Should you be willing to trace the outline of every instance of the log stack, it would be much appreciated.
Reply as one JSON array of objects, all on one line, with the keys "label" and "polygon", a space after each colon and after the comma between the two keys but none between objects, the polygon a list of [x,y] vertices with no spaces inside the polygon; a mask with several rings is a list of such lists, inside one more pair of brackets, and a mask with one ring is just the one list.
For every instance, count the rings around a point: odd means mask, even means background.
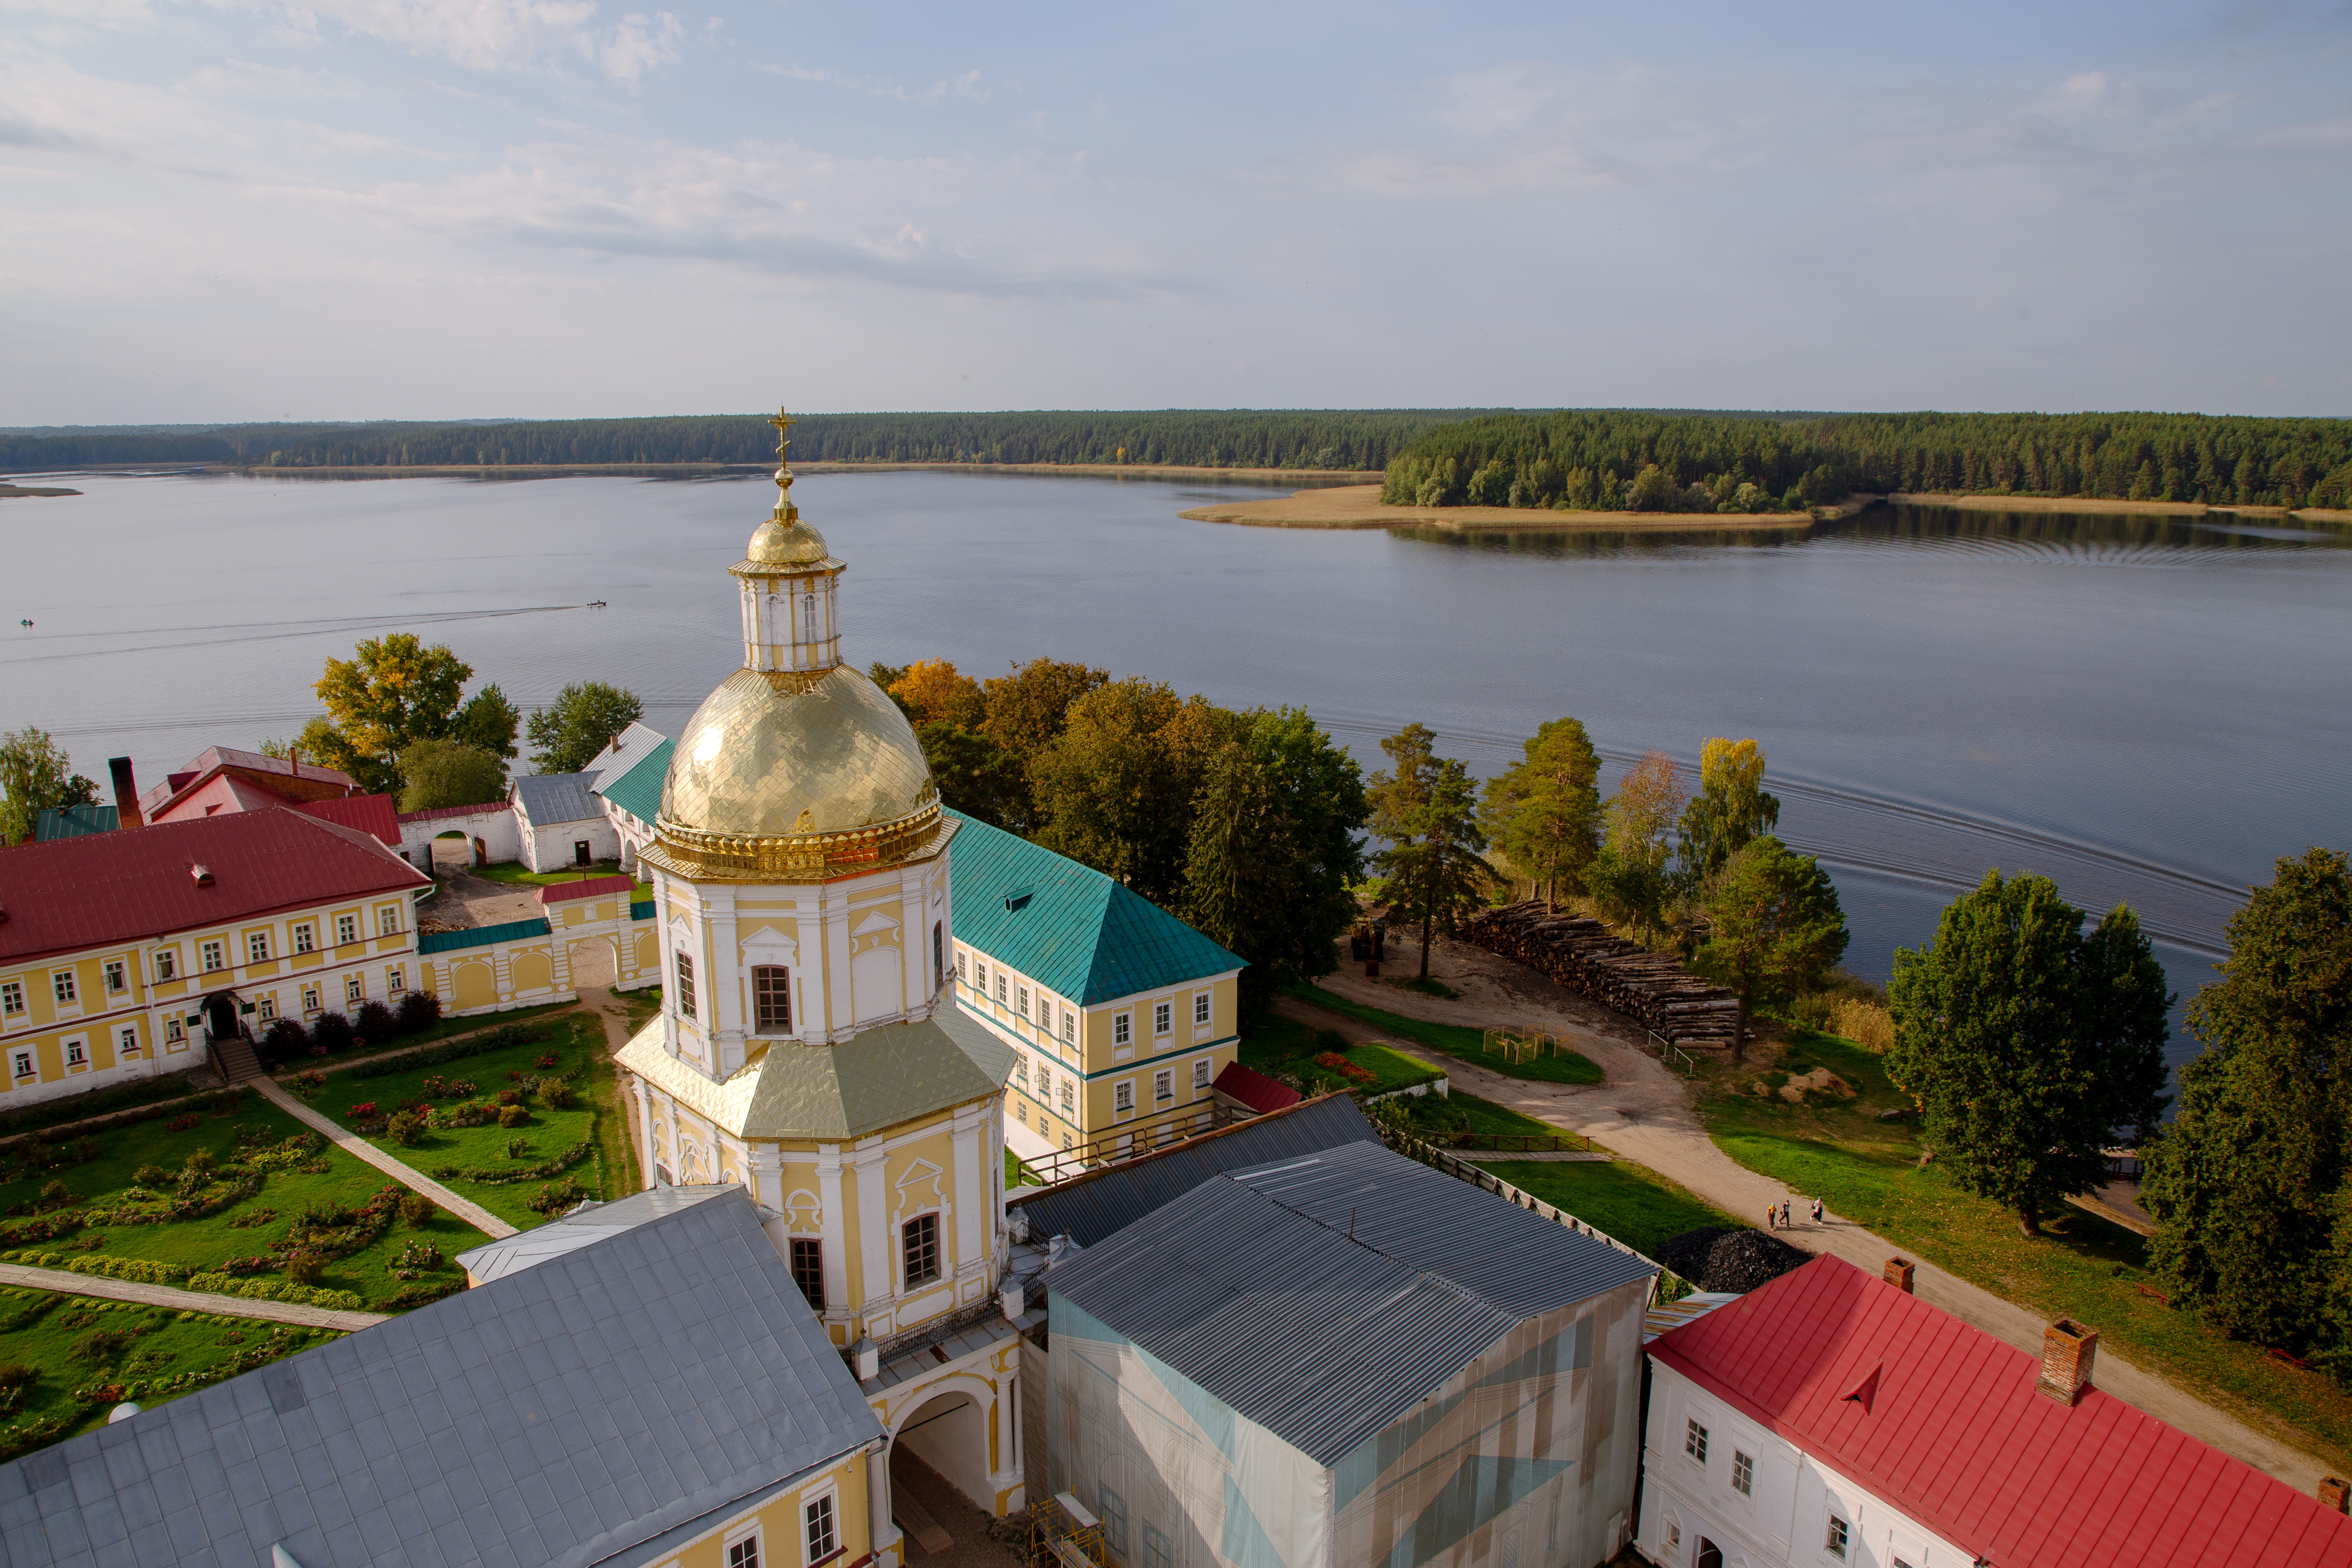
[{"label": "log stack", "polygon": [[1667,1042],[1686,1047],[1730,1048],[1738,1025],[1738,1001],[1734,992],[1690,974],[1679,962],[1613,935],[1596,920],[1552,912],[1542,900],[1530,900],[1475,914],[1458,930],[1457,938],[1525,964],[1604,1006],[1633,1018]]}]

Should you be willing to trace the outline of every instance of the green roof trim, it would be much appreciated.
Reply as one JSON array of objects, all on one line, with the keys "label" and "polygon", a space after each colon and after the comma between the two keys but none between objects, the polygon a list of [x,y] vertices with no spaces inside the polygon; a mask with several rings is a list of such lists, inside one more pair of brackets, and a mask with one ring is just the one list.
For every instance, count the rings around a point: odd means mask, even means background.
[{"label": "green roof trim", "polygon": [[1245,961],[1105,874],[993,826],[951,811],[948,815],[963,825],[950,846],[954,937],[1084,1007],[1238,970]]},{"label": "green roof trim", "polygon": [[659,815],[664,786],[675,742],[666,738],[623,774],[594,793],[646,824],[656,821]]}]

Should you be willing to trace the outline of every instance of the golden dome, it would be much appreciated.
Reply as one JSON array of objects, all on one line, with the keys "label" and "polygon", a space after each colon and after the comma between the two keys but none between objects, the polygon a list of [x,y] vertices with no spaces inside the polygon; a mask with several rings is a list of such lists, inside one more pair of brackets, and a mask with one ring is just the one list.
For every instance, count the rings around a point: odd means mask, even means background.
[{"label": "golden dome", "polygon": [[906,716],[869,678],[846,665],[801,673],[738,669],[706,700],[678,739],[665,784],[655,855],[688,875],[836,874],[857,866],[895,863],[921,851],[943,826],[937,793],[920,746]]},{"label": "golden dome", "polygon": [[740,575],[757,575],[773,572],[776,568],[816,570],[837,568],[842,564],[830,557],[823,535],[798,516],[797,508],[780,503],[777,515],[764,521],[750,538],[746,558],[730,570]]}]

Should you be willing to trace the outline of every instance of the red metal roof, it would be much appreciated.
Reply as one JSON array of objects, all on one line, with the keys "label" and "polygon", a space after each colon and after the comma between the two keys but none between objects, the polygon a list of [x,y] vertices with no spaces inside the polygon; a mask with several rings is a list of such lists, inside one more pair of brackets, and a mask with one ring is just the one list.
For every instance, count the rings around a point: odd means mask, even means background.
[{"label": "red metal roof", "polygon": [[1824,1256],[1651,1342],[1649,1352],[1924,1526],[1997,1568],[2235,1568],[2289,1563],[2318,1568],[2352,1566],[2352,1520],[2094,1386],[2070,1408],[2036,1391],[2039,1361],[1834,1257]]},{"label": "red metal roof", "polygon": [[[130,941],[368,894],[425,886],[430,880],[364,832],[277,805],[0,849],[0,959],[19,959]],[[212,873],[212,885],[198,887],[190,868],[201,863]]]},{"label": "red metal roof", "polygon": [[511,800],[502,798],[498,800],[472,805],[460,805],[398,814],[397,820],[404,823],[441,819],[511,809]]},{"label": "red metal roof", "polygon": [[373,795],[341,797],[298,804],[292,808],[301,813],[371,834],[381,842],[397,849],[401,843],[398,817],[390,795]]},{"label": "red metal roof", "polygon": [[346,773],[311,763],[298,763],[236,749],[215,746],[201,753],[185,770],[170,773],[163,785],[149,788],[139,799],[143,816],[150,820],[169,810],[184,792],[226,770],[270,793],[289,800],[312,800],[347,795],[356,790],[356,783]]},{"label": "red metal roof", "polygon": [[1234,1061],[1228,1064],[1216,1077],[1213,1088],[1261,1114],[1270,1113],[1297,1103],[1305,1098],[1300,1092]]},{"label": "red metal roof", "polygon": [[539,888],[536,898],[543,906],[587,898],[631,892],[635,885],[633,878],[616,874],[569,882],[545,885]]}]

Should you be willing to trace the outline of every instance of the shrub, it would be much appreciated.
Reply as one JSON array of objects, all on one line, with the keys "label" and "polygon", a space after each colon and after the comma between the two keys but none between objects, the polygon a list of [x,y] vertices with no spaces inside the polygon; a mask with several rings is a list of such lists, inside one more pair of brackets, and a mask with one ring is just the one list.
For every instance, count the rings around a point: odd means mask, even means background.
[{"label": "shrub", "polygon": [[230,1228],[253,1228],[270,1223],[278,1217],[278,1211],[265,1207],[250,1209],[228,1222]]},{"label": "shrub", "polygon": [[284,1260],[284,1271],[289,1283],[305,1287],[316,1287],[323,1274],[324,1261],[317,1253],[305,1249],[299,1249],[287,1254]]},{"label": "shrub", "polygon": [[356,1036],[351,1022],[341,1013],[329,1012],[324,1014],[311,1025],[309,1038],[311,1048],[331,1053],[349,1049],[354,1042]]},{"label": "shrub", "polygon": [[369,1001],[362,1006],[354,1024],[354,1032],[360,1041],[372,1046],[387,1042],[398,1033],[398,1026],[391,1010],[379,1001]]},{"label": "shrub", "polygon": [[195,1113],[170,1118],[165,1124],[167,1131],[175,1132],[192,1130],[201,1123],[201,1117]]},{"label": "shrub", "polygon": [[5,1396],[11,1404],[39,1378],[38,1369],[21,1363],[0,1364],[0,1396]]},{"label": "shrub", "polygon": [[528,1158],[530,1152],[530,1142],[529,1139],[518,1137],[508,1141],[505,1146],[506,1157],[510,1160],[520,1160]]},{"label": "shrub", "polygon": [[558,1066],[558,1058],[553,1052],[537,1057],[533,1065],[540,1069],[552,1069]]},{"label": "shrub", "polygon": [[520,1102],[520,1091],[511,1089],[496,1090],[495,1097],[496,1102],[502,1107],[511,1106]]},{"label": "shrub", "polygon": [[538,1096],[544,1110],[557,1111],[568,1110],[575,1103],[576,1092],[571,1085],[560,1079],[550,1079],[541,1080],[537,1088]]},{"label": "shrub", "polygon": [[436,1280],[426,1280],[404,1285],[381,1305],[384,1310],[398,1310],[429,1303],[467,1289],[463,1279]]},{"label": "shrub", "polygon": [[528,1110],[524,1106],[510,1104],[500,1108],[497,1113],[497,1124],[503,1129],[511,1129],[525,1124],[529,1119]]},{"label": "shrub", "polygon": [[76,1342],[70,1352],[74,1359],[95,1366],[101,1365],[112,1360],[135,1336],[136,1331],[95,1329]]},{"label": "shrub", "polygon": [[424,1271],[438,1268],[443,1264],[443,1256],[439,1248],[428,1240],[415,1238],[406,1242],[392,1264],[394,1268]]},{"label": "shrub", "polygon": [[168,1185],[173,1179],[171,1173],[162,1166],[150,1163],[138,1166],[133,1173],[133,1183],[142,1187],[154,1188]]},{"label": "shrub", "polygon": [[306,1100],[313,1098],[325,1088],[327,1080],[324,1073],[315,1069],[307,1069],[296,1076],[294,1086],[296,1093]]},{"label": "shrub", "polygon": [[417,1143],[424,1129],[424,1118],[415,1112],[404,1110],[389,1118],[386,1126],[387,1135],[397,1144],[404,1147],[412,1147]]},{"label": "shrub", "polygon": [[377,1108],[375,1101],[366,1101],[353,1104],[348,1108],[345,1114],[347,1119],[354,1121],[373,1119],[376,1113]]},{"label": "shrub", "polygon": [[396,1208],[400,1219],[413,1228],[421,1228],[429,1224],[436,1211],[436,1205],[423,1195],[411,1193],[403,1194],[397,1201]]},{"label": "shrub", "polygon": [[61,1180],[52,1179],[41,1187],[38,1194],[38,1206],[44,1210],[61,1207],[72,1202],[72,1194]]},{"label": "shrub", "polygon": [[308,1048],[308,1034],[299,1021],[282,1016],[269,1025],[260,1040],[261,1055],[265,1064],[273,1066],[299,1055]]},{"label": "shrub", "polygon": [[395,1019],[399,1032],[404,1034],[419,1032],[437,1026],[442,1016],[442,1004],[437,994],[425,991],[412,991],[404,994],[396,1011]]},{"label": "shrub", "polygon": [[1840,996],[1830,1004],[1827,1031],[1850,1040],[1870,1051],[1882,1054],[1893,1044],[1894,1031],[1890,1012],[1882,1005],[1861,997]]},{"label": "shrub", "polygon": [[526,1200],[526,1205],[535,1212],[549,1215],[560,1214],[592,1196],[589,1191],[574,1179],[568,1178],[562,1182],[546,1184],[540,1194]]},{"label": "shrub", "polygon": [[191,1152],[186,1158],[184,1164],[184,1174],[190,1172],[209,1175],[217,1166],[217,1159],[210,1151],[200,1149]]}]

